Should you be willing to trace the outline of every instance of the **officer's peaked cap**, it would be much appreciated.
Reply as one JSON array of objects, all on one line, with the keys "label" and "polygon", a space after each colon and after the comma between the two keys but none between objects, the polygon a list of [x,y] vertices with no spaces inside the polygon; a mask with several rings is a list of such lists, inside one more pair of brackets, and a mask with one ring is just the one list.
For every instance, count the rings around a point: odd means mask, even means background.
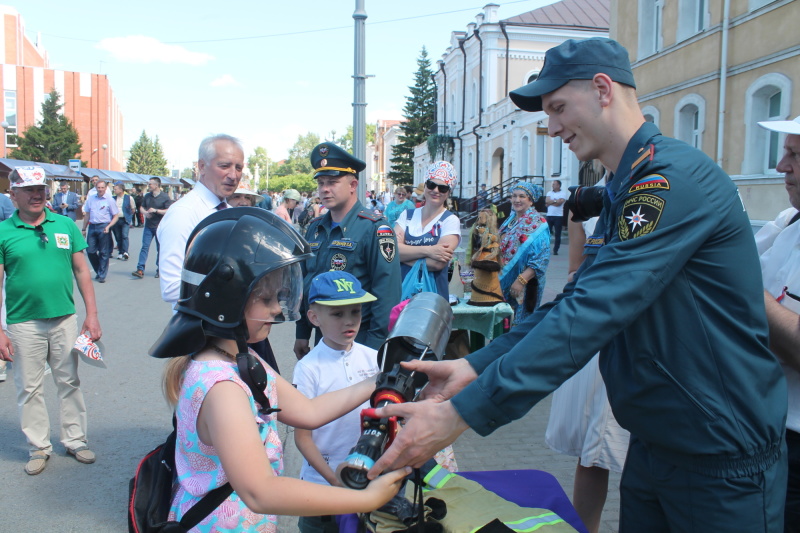
[{"label": "officer's peaked cap", "polygon": [[363,171],[366,167],[366,163],[360,160],[333,143],[326,142],[320,144],[313,149],[310,155],[310,161],[315,171],[314,178],[325,176],[333,176],[333,177],[351,174],[357,177],[359,172]]}]

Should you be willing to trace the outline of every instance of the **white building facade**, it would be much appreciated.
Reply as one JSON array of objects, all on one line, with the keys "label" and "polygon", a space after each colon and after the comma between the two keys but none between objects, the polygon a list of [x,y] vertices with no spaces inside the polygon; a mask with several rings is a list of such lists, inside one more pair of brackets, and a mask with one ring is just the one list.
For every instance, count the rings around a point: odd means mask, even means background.
[{"label": "white building facade", "polygon": [[[571,38],[608,37],[610,0],[563,0],[556,3],[509,19],[498,20],[496,4],[487,4],[465,31],[452,31],[450,44],[439,61],[434,78],[437,89],[437,109],[436,128],[440,144],[451,143],[452,151],[444,155],[458,168],[460,179],[453,196],[464,198],[474,197],[481,183],[491,187],[509,183],[511,179],[527,179],[543,184],[548,191],[549,183],[558,178],[566,186],[577,181],[579,162],[559,138],[549,138],[547,131],[547,117],[543,112],[533,113],[521,111],[508,98],[509,92],[535,79],[543,64],[545,51]],[[431,160],[427,144],[423,143],[415,149],[415,183],[421,183],[425,169]]]}]

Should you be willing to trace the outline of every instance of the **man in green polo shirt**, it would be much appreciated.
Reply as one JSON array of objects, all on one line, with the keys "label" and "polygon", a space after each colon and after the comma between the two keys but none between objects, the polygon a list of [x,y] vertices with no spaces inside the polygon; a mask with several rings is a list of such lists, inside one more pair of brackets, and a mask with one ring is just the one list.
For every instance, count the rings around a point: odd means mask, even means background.
[{"label": "man in green polo shirt", "polygon": [[8,333],[0,331],[0,359],[14,362],[14,376],[22,428],[30,447],[30,458],[24,470],[30,475],[41,474],[52,451],[49,419],[44,401],[43,380],[46,362],[50,364],[61,404],[61,441],[67,452],[83,464],[95,462],[95,455],[87,446],[86,427],[87,423],[86,410],[78,376],[78,357],[71,352],[78,334],[72,277],[76,280],[86,308],[86,318],[80,330],[96,341],[102,335],[89,268],[82,252],[87,246],[77,226],[71,219],[57,215],[45,208],[45,174],[42,167],[18,167],[9,176],[12,197],[19,208],[11,218],[0,223],[0,279],[5,272]]}]

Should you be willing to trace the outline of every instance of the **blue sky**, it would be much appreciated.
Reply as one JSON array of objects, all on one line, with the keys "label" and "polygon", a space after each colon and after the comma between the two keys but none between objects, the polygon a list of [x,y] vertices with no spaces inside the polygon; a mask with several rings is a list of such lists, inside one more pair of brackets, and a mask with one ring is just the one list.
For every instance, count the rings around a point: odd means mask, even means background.
[{"label": "blue sky", "polygon": [[[26,34],[33,41],[39,31],[52,68],[108,74],[124,119],[124,148],[128,149],[144,129],[151,136],[158,134],[172,168],[184,168],[196,159],[196,148],[204,136],[222,132],[241,137],[248,156],[256,146],[265,146],[271,159],[283,159],[299,134],[311,131],[325,137],[332,129],[342,134],[352,121],[353,81],[353,35],[355,0],[308,0],[276,2],[271,0],[230,0],[223,2],[186,2],[182,0],[141,0],[137,3],[90,0],[36,0],[13,5],[24,18]],[[421,47],[426,46],[434,66],[448,45],[452,31],[463,31],[487,2],[464,0],[405,0],[401,2],[366,0],[366,73],[375,76],[366,82],[367,120],[400,118]],[[554,0],[497,1],[501,20],[549,4]]]}]

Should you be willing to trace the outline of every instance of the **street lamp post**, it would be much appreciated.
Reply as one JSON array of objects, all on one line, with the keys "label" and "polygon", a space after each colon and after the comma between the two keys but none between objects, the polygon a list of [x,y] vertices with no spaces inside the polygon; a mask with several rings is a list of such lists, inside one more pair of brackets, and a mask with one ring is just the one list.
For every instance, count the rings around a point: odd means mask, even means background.
[{"label": "street lamp post", "polygon": [[6,121],[2,121],[2,123],[0,123],[0,127],[2,127],[4,132],[3,139],[3,158],[6,158],[7,152],[7,129],[9,128],[10,124]]},{"label": "street lamp post", "polygon": [[107,153],[108,144],[104,144],[103,143],[102,148],[104,151],[104,158],[103,156],[105,168],[107,171],[109,168]]},{"label": "street lamp post", "polygon": [[[355,24],[354,47],[354,91],[353,114],[353,155],[357,158],[366,162],[366,115],[365,110],[366,106],[365,83],[366,78],[365,69],[365,22],[367,14],[364,8],[364,0],[355,0],[356,8],[353,17]],[[366,182],[367,176],[363,176],[358,181],[357,194],[359,201],[364,202],[366,195]]]}]

